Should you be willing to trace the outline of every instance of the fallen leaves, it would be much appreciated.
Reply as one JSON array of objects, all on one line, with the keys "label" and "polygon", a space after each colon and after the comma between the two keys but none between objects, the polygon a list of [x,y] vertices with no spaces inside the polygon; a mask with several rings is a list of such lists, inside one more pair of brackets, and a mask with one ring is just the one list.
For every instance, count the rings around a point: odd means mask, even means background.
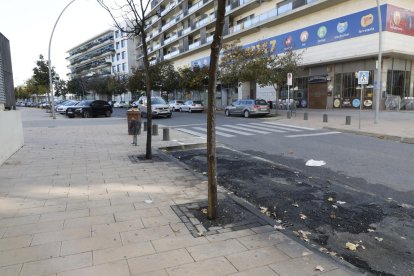
[{"label": "fallen leaves", "polygon": [[301,213],[300,215],[299,213],[300,219],[304,220],[308,217],[307,216]]},{"label": "fallen leaves", "polygon": [[347,249],[351,250],[352,251],[356,251],[358,246],[359,246],[359,244],[355,244],[350,242],[347,242],[345,245]]},{"label": "fallen leaves", "polygon": [[374,237],[375,239],[376,240],[380,242],[383,241],[383,238],[378,237]]},{"label": "fallen leaves", "polygon": [[145,203],[149,204],[153,203],[153,201],[149,199],[148,199],[144,201]]},{"label": "fallen leaves", "polygon": [[204,214],[207,214],[208,210],[207,212],[207,208],[203,208],[202,210],[201,208],[201,212]]},{"label": "fallen leaves", "polygon": [[315,270],[323,272],[325,270],[321,265],[317,265],[315,268]]},{"label": "fallen leaves", "polygon": [[294,234],[303,240],[307,242],[309,242],[310,241],[308,236],[311,235],[311,232],[300,230],[296,231],[293,231]]},{"label": "fallen leaves", "polygon": [[285,228],[283,226],[279,225],[274,225],[274,229],[280,230],[284,230]]}]

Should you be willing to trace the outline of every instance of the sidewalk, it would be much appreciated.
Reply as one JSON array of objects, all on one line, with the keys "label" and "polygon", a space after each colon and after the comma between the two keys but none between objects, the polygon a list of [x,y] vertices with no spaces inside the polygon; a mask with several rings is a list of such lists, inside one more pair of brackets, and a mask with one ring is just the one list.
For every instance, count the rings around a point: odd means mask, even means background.
[{"label": "sidewalk", "polygon": [[[287,110],[279,110],[279,116],[269,118],[269,120],[277,120],[281,123],[317,128],[326,128],[336,131],[347,132],[391,140],[414,144],[414,111],[380,111],[379,116],[378,123],[374,124],[375,114],[373,110],[365,110],[361,112],[361,121],[358,110],[321,110],[299,109],[293,114],[291,118],[287,119]],[[345,125],[346,116],[351,116],[351,125]],[[328,122],[323,122],[323,115],[328,114]],[[304,120],[304,113],[308,113],[308,120]],[[360,122],[360,129],[359,126],[359,120]]]},{"label": "sidewalk", "polygon": [[[47,126],[50,118],[39,110],[30,109],[22,113],[23,120],[31,120],[31,127],[25,127],[25,146],[0,167],[0,275],[100,275],[297,275],[355,275],[359,273],[324,255],[311,251],[269,226],[265,226],[213,235],[194,238],[180,219],[171,209],[171,205],[194,202],[207,199],[207,183],[175,162],[144,162],[132,163],[128,156],[144,154],[146,134],[138,137],[138,148],[131,145],[132,137],[127,135],[126,120],[117,118],[78,119],[98,122],[92,127],[84,125],[72,126],[65,123],[61,117],[52,123],[58,126]],[[196,138],[171,129],[171,141],[161,141],[162,135],[153,137],[154,155],[155,148],[201,142]],[[324,273],[314,270],[318,265],[324,268]],[[36,120],[42,122],[43,127],[33,126]],[[97,124],[104,121],[111,124]]]}]

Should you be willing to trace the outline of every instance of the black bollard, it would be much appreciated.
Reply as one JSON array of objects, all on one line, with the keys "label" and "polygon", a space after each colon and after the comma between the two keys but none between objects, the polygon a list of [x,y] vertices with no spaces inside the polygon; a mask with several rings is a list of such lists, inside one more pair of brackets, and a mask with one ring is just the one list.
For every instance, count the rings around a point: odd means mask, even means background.
[{"label": "black bollard", "polygon": [[140,127],[140,122],[135,120],[132,120],[131,123],[131,133],[133,136],[133,140],[132,144],[135,146],[137,146],[137,137]]},{"label": "black bollard", "polygon": [[163,141],[168,141],[170,140],[169,129],[170,128],[163,128]]},{"label": "black bollard", "polygon": [[147,122],[145,120],[144,125],[144,131],[147,131]]},{"label": "black bollard", "polygon": [[291,117],[291,112],[289,109],[287,112],[287,118],[290,119]]},{"label": "black bollard", "polygon": [[308,120],[308,113],[305,112],[304,115],[304,120]]},{"label": "black bollard", "polygon": [[323,122],[328,122],[328,114],[323,114]]},{"label": "black bollard", "polygon": [[351,116],[346,116],[346,120],[345,124],[347,125],[351,125]]},{"label": "black bollard", "polygon": [[158,134],[158,125],[154,124],[153,126],[152,124],[152,135],[157,136]]}]

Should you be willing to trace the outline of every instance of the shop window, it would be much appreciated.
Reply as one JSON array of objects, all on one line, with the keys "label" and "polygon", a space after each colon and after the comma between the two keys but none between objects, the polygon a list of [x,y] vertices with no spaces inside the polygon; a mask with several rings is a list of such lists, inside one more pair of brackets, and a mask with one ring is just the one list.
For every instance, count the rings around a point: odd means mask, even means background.
[{"label": "shop window", "polygon": [[[358,86],[358,79],[356,73],[357,72],[348,72],[350,73],[335,74],[334,79],[334,96],[337,97],[340,95],[341,98],[359,98],[360,96],[360,90]],[[370,70],[368,84],[371,85],[373,84],[373,77],[374,71]]]},{"label": "shop window", "polygon": [[410,71],[390,70],[389,70],[387,72],[387,89],[386,93],[392,95],[397,95],[403,98],[409,96],[410,73]]}]

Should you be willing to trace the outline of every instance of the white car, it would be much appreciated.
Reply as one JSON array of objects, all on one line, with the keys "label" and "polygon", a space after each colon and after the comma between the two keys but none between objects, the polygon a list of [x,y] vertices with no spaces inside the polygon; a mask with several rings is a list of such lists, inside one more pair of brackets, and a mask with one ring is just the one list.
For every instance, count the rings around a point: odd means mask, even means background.
[{"label": "white car", "polygon": [[[155,117],[164,117],[171,118],[172,114],[170,108],[164,99],[160,97],[151,97],[151,102],[152,116]],[[138,108],[142,115],[142,117],[146,117],[148,111],[147,110],[147,96],[143,96],[139,98],[138,103]]]},{"label": "white car", "polygon": [[180,106],[180,112],[190,112],[188,113],[195,112],[203,112],[204,108],[202,101],[197,100],[193,101],[194,100],[189,100],[184,103],[184,104]]},{"label": "white car", "polygon": [[180,109],[181,105],[185,102],[181,100],[171,100],[171,102],[170,100],[168,104],[170,107],[171,111],[180,111]]},{"label": "white car", "polygon": [[56,107],[56,111],[61,114],[66,114],[66,111],[68,107],[74,106],[80,102],[78,101],[67,101],[63,103],[64,104],[59,105]]}]

